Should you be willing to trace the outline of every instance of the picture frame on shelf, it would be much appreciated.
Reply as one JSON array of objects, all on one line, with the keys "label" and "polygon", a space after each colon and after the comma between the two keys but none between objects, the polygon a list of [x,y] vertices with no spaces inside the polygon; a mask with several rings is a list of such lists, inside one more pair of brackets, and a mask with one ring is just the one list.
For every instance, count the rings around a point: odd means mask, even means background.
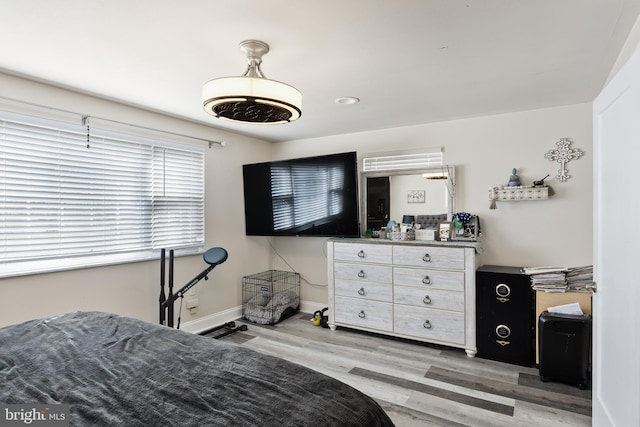
[{"label": "picture frame on shelf", "polygon": [[479,220],[477,215],[472,215],[469,223],[463,225],[463,234],[454,234],[452,237],[453,240],[460,241],[477,241],[480,232],[479,228]]},{"label": "picture frame on shelf", "polygon": [[437,234],[436,236],[438,241],[450,241],[452,238],[452,232],[453,226],[452,222],[448,221],[443,221],[438,224]]}]

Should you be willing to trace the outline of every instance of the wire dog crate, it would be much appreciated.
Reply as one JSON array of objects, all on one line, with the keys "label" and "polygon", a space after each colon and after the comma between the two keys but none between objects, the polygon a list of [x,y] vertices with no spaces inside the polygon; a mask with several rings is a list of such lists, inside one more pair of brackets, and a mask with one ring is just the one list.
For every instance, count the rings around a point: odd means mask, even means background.
[{"label": "wire dog crate", "polygon": [[243,277],[242,281],[243,291],[243,318],[255,323],[272,325],[291,316],[299,311],[300,301],[299,295],[300,289],[300,277],[298,273],[274,270],[270,270]]}]

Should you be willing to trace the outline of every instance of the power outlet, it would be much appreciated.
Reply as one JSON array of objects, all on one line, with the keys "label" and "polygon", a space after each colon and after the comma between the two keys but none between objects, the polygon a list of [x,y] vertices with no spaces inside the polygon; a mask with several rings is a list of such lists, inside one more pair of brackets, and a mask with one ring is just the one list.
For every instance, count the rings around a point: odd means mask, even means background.
[{"label": "power outlet", "polygon": [[188,309],[192,309],[197,307],[199,302],[197,298],[188,298],[186,301],[186,308]]}]

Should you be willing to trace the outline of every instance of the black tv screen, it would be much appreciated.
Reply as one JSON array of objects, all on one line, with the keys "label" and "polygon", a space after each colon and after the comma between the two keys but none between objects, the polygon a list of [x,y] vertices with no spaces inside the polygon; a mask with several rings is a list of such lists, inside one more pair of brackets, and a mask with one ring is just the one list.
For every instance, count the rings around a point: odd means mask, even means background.
[{"label": "black tv screen", "polygon": [[359,237],[359,229],[357,157],[355,152],[343,153],[303,158],[243,165],[244,194],[246,234],[252,236],[312,236],[335,237]]}]

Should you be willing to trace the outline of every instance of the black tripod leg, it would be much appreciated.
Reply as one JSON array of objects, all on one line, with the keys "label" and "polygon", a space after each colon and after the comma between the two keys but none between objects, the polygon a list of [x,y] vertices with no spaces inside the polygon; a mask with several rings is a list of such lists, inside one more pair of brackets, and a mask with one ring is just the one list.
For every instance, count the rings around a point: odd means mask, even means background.
[{"label": "black tripod leg", "polygon": [[166,314],[166,308],[163,304],[166,302],[165,287],[165,248],[161,249],[160,281],[160,285],[161,289],[159,299],[159,323],[164,326],[166,322],[165,312]]}]

